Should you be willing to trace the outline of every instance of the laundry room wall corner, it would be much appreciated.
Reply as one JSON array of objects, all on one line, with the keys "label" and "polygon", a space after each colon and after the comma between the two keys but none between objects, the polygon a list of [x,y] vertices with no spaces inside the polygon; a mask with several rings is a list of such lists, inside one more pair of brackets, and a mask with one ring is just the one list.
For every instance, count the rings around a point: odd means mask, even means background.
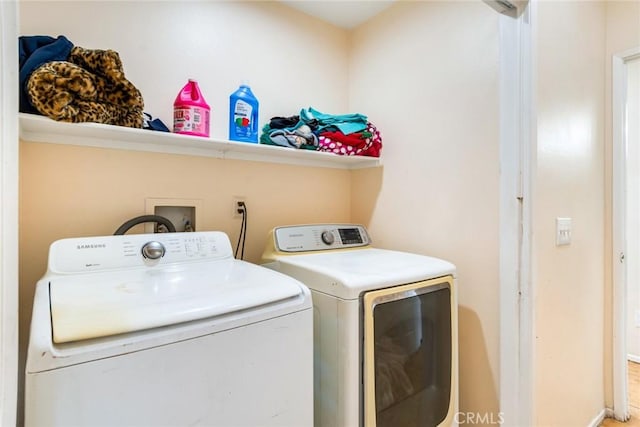
[{"label": "laundry room wall corner", "polygon": [[[438,257],[449,261],[458,266],[460,367],[460,411],[498,419],[499,413],[498,381],[499,367],[499,71],[499,14],[482,2],[398,2],[354,31],[351,40],[349,105],[352,111],[366,108],[384,132],[384,167],[379,171],[353,171],[353,220],[367,224],[378,247],[408,251]],[[393,75],[393,84],[380,85],[389,75]]]},{"label": "laundry room wall corner", "polygon": [[[382,190],[384,173],[384,166],[376,168],[359,169],[351,171],[351,222],[362,224],[368,227],[375,211],[379,196]],[[410,213],[408,209],[405,217],[410,217]]]}]

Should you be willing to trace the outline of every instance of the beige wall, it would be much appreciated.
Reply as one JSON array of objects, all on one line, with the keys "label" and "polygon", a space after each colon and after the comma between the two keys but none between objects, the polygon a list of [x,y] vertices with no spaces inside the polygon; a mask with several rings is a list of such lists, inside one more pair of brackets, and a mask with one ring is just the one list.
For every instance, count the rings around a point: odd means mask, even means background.
[{"label": "beige wall", "polygon": [[606,5],[605,86],[605,179],[605,220],[606,228],[604,252],[605,260],[605,322],[604,349],[605,371],[605,402],[607,407],[613,407],[613,393],[612,374],[613,370],[612,351],[613,344],[612,335],[612,309],[613,305],[612,294],[612,199],[612,154],[613,150],[612,133],[612,68],[611,61],[612,55],[619,54],[630,49],[640,47],[640,1],[608,1]]},{"label": "beige wall", "polygon": [[[317,109],[337,114],[345,111],[347,106],[347,31],[319,21],[276,2],[226,1],[192,2],[172,1],[59,1],[21,1],[20,35],[44,34],[53,36],[64,35],[76,45],[87,48],[116,50],[120,54],[127,78],[142,91],[145,102],[145,110],[172,127],[173,103],[179,91],[189,78],[196,79],[212,111],[211,136],[226,139],[228,134],[229,95],[236,90],[242,79],[247,79],[260,103],[260,125],[275,115],[293,115],[310,105]],[[96,25],[95,17],[99,17],[100,25]]]},{"label": "beige wall", "polygon": [[354,32],[350,60],[350,108],[356,110],[366,110],[381,127],[386,144],[383,150],[384,169],[355,171],[352,183],[352,204],[353,220],[368,225],[376,245],[440,257],[457,264],[459,275],[460,382],[460,411],[498,415],[499,353],[499,283],[498,278],[499,210],[498,14],[481,2],[400,2]]},{"label": "beige wall", "polygon": [[[534,236],[535,348],[534,420],[536,425],[586,425],[603,410],[604,394],[603,374],[604,294],[604,176],[605,6],[603,2],[563,2],[538,2],[537,49],[537,169],[534,176],[535,188],[533,231]],[[568,246],[555,246],[555,217],[571,217],[573,222],[572,244]]]}]

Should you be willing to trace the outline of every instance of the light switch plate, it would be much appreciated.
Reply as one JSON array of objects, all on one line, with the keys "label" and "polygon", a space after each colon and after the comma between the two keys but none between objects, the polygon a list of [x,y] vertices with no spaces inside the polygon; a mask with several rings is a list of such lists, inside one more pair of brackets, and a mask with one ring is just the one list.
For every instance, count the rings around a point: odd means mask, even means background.
[{"label": "light switch plate", "polygon": [[564,217],[557,217],[556,220],[556,246],[568,245],[571,244],[572,230],[572,219]]}]

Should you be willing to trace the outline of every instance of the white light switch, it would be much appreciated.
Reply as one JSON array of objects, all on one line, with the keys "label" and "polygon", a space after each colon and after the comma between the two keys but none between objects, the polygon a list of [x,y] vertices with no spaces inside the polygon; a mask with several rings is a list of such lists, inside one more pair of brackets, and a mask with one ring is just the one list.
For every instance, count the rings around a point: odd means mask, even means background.
[{"label": "white light switch", "polygon": [[572,222],[572,218],[562,218],[558,217],[556,220],[556,246],[567,245],[571,244]]}]

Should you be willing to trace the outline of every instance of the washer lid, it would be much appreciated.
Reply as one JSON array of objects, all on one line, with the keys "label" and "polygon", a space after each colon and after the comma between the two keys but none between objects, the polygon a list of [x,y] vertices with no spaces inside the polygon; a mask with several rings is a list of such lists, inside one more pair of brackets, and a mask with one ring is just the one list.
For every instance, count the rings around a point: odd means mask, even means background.
[{"label": "washer lid", "polygon": [[52,331],[54,343],[63,343],[113,335],[218,316],[269,304],[298,296],[304,292],[300,282],[256,265],[232,259],[218,261],[169,266],[159,269],[136,269],[88,274],[52,277],[49,282]]}]

